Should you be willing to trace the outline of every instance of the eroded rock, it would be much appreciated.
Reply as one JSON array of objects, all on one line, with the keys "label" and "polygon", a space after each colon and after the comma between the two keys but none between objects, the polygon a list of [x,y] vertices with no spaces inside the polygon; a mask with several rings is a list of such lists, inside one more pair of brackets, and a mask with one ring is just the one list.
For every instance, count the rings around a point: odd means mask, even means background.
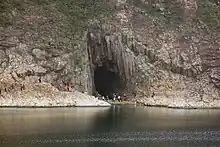
[{"label": "eroded rock", "polygon": [[[74,85],[74,88],[81,91],[86,91],[90,94],[94,94],[96,90],[94,83],[94,72],[97,67],[105,66],[109,71],[117,73],[125,87],[120,92],[130,95],[131,100],[140,102],[149,105],[159,105],[171,107],[203,108],[214,107],[219,107],[220,77],[220,38],[216,21],[219,17],[215,15],[219,7],[218,5],[212,2],[207,3],[194,0],[159,1],[142,0],[135,4],[135,1],[115,0],[110,3],[117,7],[114,10],[114,17],[102,21],[94,20],[90,21],[87,35],[74,37],[75,32],[70,31],[72,24],[67,15],[62,13],[52,4],[46,11],[43,7],[37,6],[25,7],[23,15],[16,11],[16,19],[10,27],[0,27],[0,73],[1,81],[0,85],[2,88],[9,87],[16,82],[18,88],[14,93],[19,94],[24,93],[18,91],[22,84],[36,86],[33,90],[33,96],[25,95],[28,98],[21,104],[30,105],[43,106],[53,105],[69,105],[73,102],[71,96],[67,93],[60,94],[57,90],[52,90],[50,98],[46,99],[43,93],[37,92],[39,87],[35,85],[38,81],[50,83],[61,90],[65,90],[63,83],[68,83]],[[69,98],[63,103],[60,100],[55,104],[53,100],[55,94]],[[7,104],[15,105],[20,99],[14,103],[10,98]],[[209,10],[204,9],[204,5],[208,5]],[[3,97],[4,103],[8,100]],[[103,62],[107,60],[112,62]],[[39,104],[39,100],[43,101]]]}]

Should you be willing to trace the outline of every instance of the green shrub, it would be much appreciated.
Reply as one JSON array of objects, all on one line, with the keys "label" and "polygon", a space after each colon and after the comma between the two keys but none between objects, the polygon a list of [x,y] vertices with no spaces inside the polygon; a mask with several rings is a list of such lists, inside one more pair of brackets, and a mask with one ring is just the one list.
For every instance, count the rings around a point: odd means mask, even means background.
[{"label": "green shrub", "polygon": [[12,19],[11,21],[12,17],[12,10],[17,9],[15,10],[22,11],[24,10],[24,0],[1,0],[0,3],[0,26],[7,27],[5,26],[12,25]]},{"label": "green shrub", "polygon": [[100,0],[1,0],[0,3],[0,24],[10,24],[10,20],[8,16],[10,14],[12,9],[15,9],[21,12],[24,11],[29,6],[43,7],[45,9],[46,9],[51,6],[49,5],[51,4],[55,4],[55,6],[58,10],[59,11],[64,14],[68,17],[72,24],[72,28],[74,28],[76,32],[77,31],[87,28],[87,23],[88,19],[97,18],[101,17],[102,16],[106,16],[110,14],[111,10],[106,1]]},{"label": "green shrub", "polygon": [[110,14],[111,10],[110,7],[106,7],[106,2],[102,0],[56,0],[56,6],[58,10],[68,16],[73,25],[73,26],[75,29],[76,30],[81,30],[87,28],[87,22],[89,19],[98,18],[102,16],[106,16]]},{"label": "green shrub", "polygon": [[210,29],[215,31],[217,31],[215,30],[220,31],[220,6],[213,4],[212,4],[207,1],[202,2],[204,3],[200,2],[200,4],[198,1],[199,6],[197,12],[197,17],[205,23],[209,28]]},{"label": "green shrub", "polygon": [[[184,21],[183,18],[183,10],[178,2],[175,1],[177,0],[167,0],[162,3],[156,0],[155,1],[151,1],[149,0],[147,4],[145,4],[140,0],[130,0],[129,2],[134,5],[142,9],[146,13],[151,16],[155,17],[163,26],[168,27],[176,27]],[[157,6],[156,5],[156,4],[160,4],[162,5],[161,9]]]}]

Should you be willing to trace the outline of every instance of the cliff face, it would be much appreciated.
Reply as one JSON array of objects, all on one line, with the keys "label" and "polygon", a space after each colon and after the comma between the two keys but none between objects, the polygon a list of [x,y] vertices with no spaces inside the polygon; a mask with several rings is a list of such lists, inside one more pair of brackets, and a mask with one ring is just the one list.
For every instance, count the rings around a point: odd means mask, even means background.
[{"label": "cliff face", "polygon": [[1,15],[5,18],[1,20],[0,56],[1,74],[12,78],[2,78],[1,83],[2,88],[10,86],[13,83],[37,83],[40,77],[44,82],[48,82],[62,90],[65,90],[60,84],[67,82],[72,83],[77,90],[84,91],[94,95],[98,93],[111,96],[113,93],[117,92],[132,100],[140,102],[148,105],[163,105],[173,107],[220,107],[219,91],[220,85],[220,61],[219,57],[220,53],[220,7],[218,1],[210,0],[201,1],[193,0],[174,0],[166,1],[158,0],[154,1],[146,0],[117,0],[108,2],[94,1],[80,2],[75,0],[53,1],[17,1],[10,0],[5,2],[0,2],[3,11]]},{"label": "cliff face", "polygon": [[4,79],[8,86],[12,83],[18,81],[18,82],[33,83],[37,82],[41,76],[41,82],[48,82],[61,89],[65,89],[59,85],[66,83],[72,83],[76,89],[83,91],[85,88],[85,71],[88,58],[87,57],[86,45],[84,36],[87,27],[87,23],[89,19],[101,17],[100,12],[103,16],[109,10],[103,6],[101,1],[87,1],[67,0],[63,1],[57,0],[53,1],[47,0],[32,0],[28,1],[24,0],[10,0],[6,1],[0,1],[0,16],[0,73],[6,73],[13,76],[14,81],[8,81],[8,78]]}]

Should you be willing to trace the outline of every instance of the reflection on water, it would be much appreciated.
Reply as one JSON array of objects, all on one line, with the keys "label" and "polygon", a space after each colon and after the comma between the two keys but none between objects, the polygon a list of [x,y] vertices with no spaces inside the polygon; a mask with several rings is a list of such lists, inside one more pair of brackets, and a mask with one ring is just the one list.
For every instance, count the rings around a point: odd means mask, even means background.
[{"label": "reflection on water", "polygon": [[0,147],[19,146],[25,147],[62,146],[72,145],[77,146],[116,146],[118,147],[123,145],[128,146],[167,146],[176,145],[180,146],[183,143],[190,143],[183,146],[193,146],[202,144],[205,146],[220,143],[220,110],[204,110],[194,109],[190,110],[176,109],[159,108],[135,106],[114,106],[110,108],[45,108],[29,109],[4,108],[0,109]]},{"label": "reflection on water", "polygon": [[143,107],[141,108],[133,109],[133,114],[134,118],[131,120],[141,120],[139,121],[138,121],[138,125],[143,126],[141,127],[148,125],[148,127],[153,128],[169,128],[180,127],[178,128],[187,127],[213,127],[220,126],[220,110],[196,109],[175,109],[159,108],[155,108]]},{"label": "reflection on water", "polygon": [[88,129],[93,126],[94,120],[97,116],[97,115],[101,117],[101,116],[105,115],[109,108],[98,108],[100,109],[94,108],[42,108],[32,109],[26,108],[22,109],[10,108],[2,108],[4,109],[0,109],[0,134],[11,135],[39,134],[51,133],[62,132],[81,131],[85,131]]}]

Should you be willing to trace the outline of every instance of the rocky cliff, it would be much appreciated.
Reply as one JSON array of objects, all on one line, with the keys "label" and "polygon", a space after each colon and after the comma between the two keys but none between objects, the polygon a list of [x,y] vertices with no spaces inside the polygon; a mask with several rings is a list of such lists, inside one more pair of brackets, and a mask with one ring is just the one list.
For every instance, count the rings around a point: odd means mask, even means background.
[{"label": "rocky cliff", "polygon": [[153,1],[147,0],[113,0],[109,1],[93,0],[82,1],[78,0],[57,0],[53,1],[47,0],[9,0],[0,2],[0,64],[1,80],[0,85],[3,92],[5,88],[9,89],[14,83],[30,85],[41,81],[49,83],[61,90],[66,90],[63,84],[66,83],[73,85],[74,89],[81,91],[86,91],[92,95],[97,95],[97,93],[111,97],[112,93],[120,93],[123,98],[149,105],[154,105],[174,107],[186,107],[191,108],[200,107],[204,108],[211,107],[220,107],[220,100],[219,96],[220,84],[220,9],[220,4],[218,0],[168,0],[170,1],[158,0]]}]

